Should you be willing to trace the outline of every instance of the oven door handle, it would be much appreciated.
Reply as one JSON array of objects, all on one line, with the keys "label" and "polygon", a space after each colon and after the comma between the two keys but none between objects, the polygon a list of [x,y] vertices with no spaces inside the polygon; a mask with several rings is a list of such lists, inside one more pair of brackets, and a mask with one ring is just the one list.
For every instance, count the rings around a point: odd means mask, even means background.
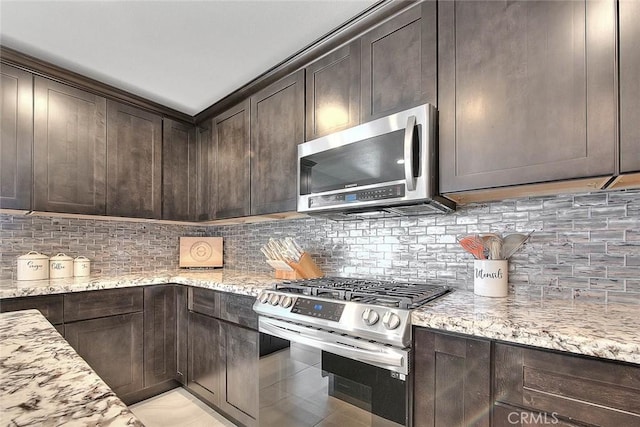
[{"label": "oven door handle", "polygon": [[[266,320],[260,317],[259,324],[259,331],[284,339],[312,347],[342,356],[387,369],[407,376],[408,372],[407,356],[400,351],[396,352],[391,351],[381,351],[375,348],[377,344],[371,344],[372,349],[368,349],[358,346],[354,343],[347,343],[339,342],[342,336],[332,337],[335,334],[318,332],[316,337],[312,335],[317,331],[311,330],[302,332],[275,324],[276,322],[281,323],[272,319]],[[384,344],[379,347],[385,349]],[[350,339],[343,339],[344,342]]]},{"label": "oven door handle", "polygon": [[416,124],[416,115],[412,115],[407,118],[407,122],[404,135],[404,168],[407,191],[415,191],[416,187],[416,180],[414,177],[414,131]]}]

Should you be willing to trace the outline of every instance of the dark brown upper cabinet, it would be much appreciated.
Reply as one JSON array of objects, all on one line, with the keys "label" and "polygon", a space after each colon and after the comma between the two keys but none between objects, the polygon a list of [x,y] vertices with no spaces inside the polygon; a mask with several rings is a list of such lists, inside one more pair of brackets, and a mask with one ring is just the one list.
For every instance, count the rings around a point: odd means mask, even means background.
[{"label": "dark brown upper cabinet", "polygon": [[196,219],[200,221],[210,220],[215,218],[216,205],[215,190],[215,168],[217,167],[216,156],[215,143],[212,136],[212,121],[208,120],[197,127],[196,131],[197,149],[197,173],[196,190],[195,194],[196,200]]},{"label": "dark brown upper cabinet", "polygon": [[306,140],[311,140],[359,124],[360,120],[360,41],[358,40],[336,50],[314,62],[306,68]]},{"label": "dark brown upper cabinet", "polygon": [[440,169],[440,188],[443,193],[530,183],[612,175],[615,170],[616,99],[615,92],[615,3],[611,0],[598,0],[585,2],[565,1],[543,2],[521,1],[443,1],[438,3],[438,86]]},{"label": "dark brown upper cabinet", "polygon": [[1,80],[0,89],[2,100],[0,115],[2,137],[0,143],[0,208],[13,209],[31,209],[32,181],[33,116],[33,77],[31,73],[19,69],[5,64],[1,64]]},{"label": "dark brown upper cabinet", "polygon": [[163,122],[163,167],[162,190],[162,219],[191,221],[196,219],[197,164],[197,148],[195,127],[190,125],[165,118]]},{"label": "dark brown upper cabinet", "polygon": [[361,122],[365,122],[425,103],[437,104],[436,84],[437,62],[437,44],[436,3],[429,0],[403,12],[365,34],[361,38],[362,53],[361,104]]},{"label": "dark brown upper cabinet", "polygon": [[106,194],[106,99],[102,97],[40,77],[35,77],[34,148],[34,210],[68,213],[105,215]]},{"label": "dark brown upper cabinet", "polygon": [[272,84],[251,97],[251,214],[256,215],[292,211],[296,210],[297,145],[304,141],[304,70],[300,70]]},{"label": "dark brown upper cabinet", "polygon": [[107,104],[107,199],[106,214],[113,216],[150,218],[161,219],[162,133],[162,118],[158,115],[133,107],[109,100]]},{"label": "dark brown upper cabinet", "polygon": [[620,85],[620,169],[621,173],[640,171],[640,46],[640,23],[638,18],[640,14],[640,3],[636,0],[620,0],[618,5],[619,9],[619,57]]},{"label": "dark brown upper cabinet", "polygon": [[248,216],[251,210],[250,173],[250,101],[246,100],[213,119],[213,140],[217,150],[217,162],[215,182],[215,193],[217,201],[216,208],[216,218],[230,218]]}]

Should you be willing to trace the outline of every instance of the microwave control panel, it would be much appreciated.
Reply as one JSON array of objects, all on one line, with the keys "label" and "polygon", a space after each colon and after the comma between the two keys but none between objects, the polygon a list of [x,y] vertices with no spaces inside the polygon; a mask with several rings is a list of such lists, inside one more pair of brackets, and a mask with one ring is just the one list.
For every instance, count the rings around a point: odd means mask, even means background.
[{"label": "microwave control panel", "polygon": [[396,184],[387,186],[373,188],[362,190],[356,190],[342,193],[326,195],[321,195],[309,197],[309,207],[320,207],[338,205],[350,203],[381,200],[388,199],[401,198],[405,196],[405,184]]}]

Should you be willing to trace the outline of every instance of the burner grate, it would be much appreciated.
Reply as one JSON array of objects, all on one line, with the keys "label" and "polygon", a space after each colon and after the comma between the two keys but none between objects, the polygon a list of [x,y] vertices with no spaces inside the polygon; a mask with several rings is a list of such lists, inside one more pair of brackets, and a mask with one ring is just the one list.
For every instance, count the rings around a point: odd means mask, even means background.
[{"label": "burner grate", "polygon": [[416,308],[448,292],[449,288],[443,285],[427,284],[420,284],[374,280],[326,277],[326,278],[293,281],[278,285],[276,289],[284,291],[332,299],[342,300],[407,309]]}]

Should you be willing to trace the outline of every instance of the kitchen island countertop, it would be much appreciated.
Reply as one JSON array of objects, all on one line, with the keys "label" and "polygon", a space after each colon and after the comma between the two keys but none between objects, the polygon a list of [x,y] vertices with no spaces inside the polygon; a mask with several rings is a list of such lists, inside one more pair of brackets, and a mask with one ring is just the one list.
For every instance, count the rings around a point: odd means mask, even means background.
[{"label": "kitchen island countertop", "polygon": [[468,291],[457,291],[436,300],[421,308],[413,311],[412,318],[413,325],[508,342],[633,363],[640,364],[640,333],[638,329],[638,320],[640,316],[640,306],[633,304],[611,303],[606,304],[572,300],[548,299],[536,299],[531,297],[511,295],[505,298],[493,298],[478,296]]},{"label": "kitchen island countertop", "polygon": [[115,394],[36,309],[0,314],[0,424],[5,425],[65,425],[144,426]]}]

